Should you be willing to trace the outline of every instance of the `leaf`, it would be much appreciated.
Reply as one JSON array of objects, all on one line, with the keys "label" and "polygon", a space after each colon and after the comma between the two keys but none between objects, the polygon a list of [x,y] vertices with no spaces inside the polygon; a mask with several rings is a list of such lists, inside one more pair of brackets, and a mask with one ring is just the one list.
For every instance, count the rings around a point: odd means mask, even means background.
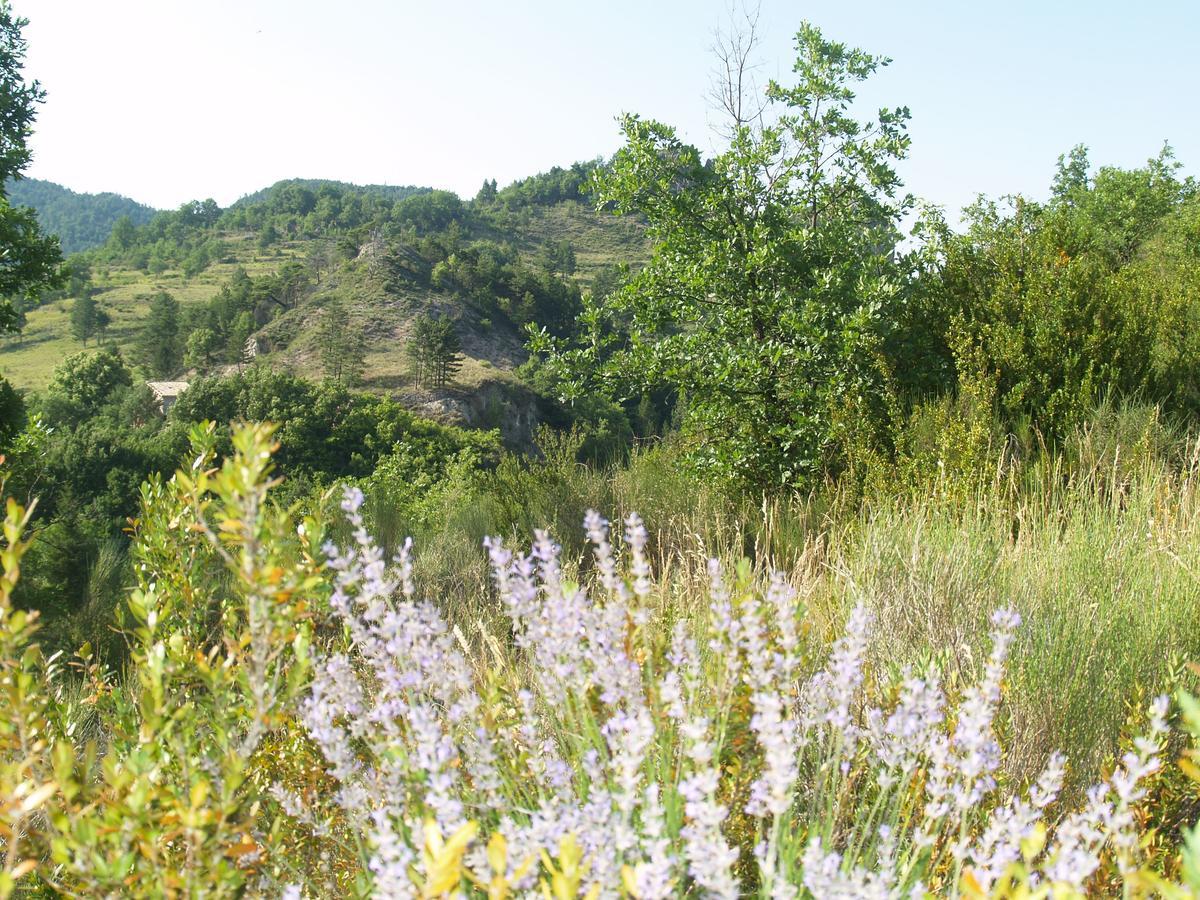
[{"label": "leaf", "polygon": [[1030,862],[1040,854],[1045,845],[1047,834],[1045,823],[1039,820],[1035,825],[1031,834],[1021,840],[1020,847],[1022,855],[1026,862]]},{"label": "leaf", "polygon": [[487,857],[489,865],[494,872],[503,875],[507,870],[507,841],[500,832],[495,832],[489,840],[487,846]]},{"label": "leaf", "polygon": [[22,802],[22,811],[29,812],[38,808],[47,800],[58,791],[58,783],[51,781],[42,785],[29,794]]}]

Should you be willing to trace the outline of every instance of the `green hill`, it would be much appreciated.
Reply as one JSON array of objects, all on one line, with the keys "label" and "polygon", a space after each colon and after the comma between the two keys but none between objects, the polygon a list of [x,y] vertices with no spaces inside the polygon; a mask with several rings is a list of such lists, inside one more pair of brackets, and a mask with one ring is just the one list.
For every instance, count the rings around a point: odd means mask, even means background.
[{"label": "green hill", "polygon": [[[335,182],[281,182],[222,211],[206,201],[159,214],[144,225],[115,234],[105,246],[73,257],[74,287],[28,310],[25,331],[0,345],[0,373],[20,389],[40,390],[63,357],[84,347],[71,330],[71,309],[78,296],[88,291],[112,320],[96,340],[115,345],[135,364],[151,298],[164,291],[179,301],[181,350],[194,332],[202,331],[204,351],[191,354],[169,376],[186,378],[238,369],[247,337],[259,351],[255,363],[318,379],[325,376],[326,311],[335,305],[343,310],[364,354],[361,386],[393,397],[431,417],[467,424],[504,425],[516,441],[536,423],[529,392],[514,372],[525,361],[525,325],[536,324],[561,333],[575,325],[583,290],[608,291],[618,282],[620,264],[639,265],[649,253],[640,223],[596,211],[580,199],[547,199],[528,183],[521,181],[519,197],[508,189],[467,203],[444,191],[362,188]],[[436,388],[415,383],[405,346],[415,318],[424,315],[451,319],[462,348],[462,369],[450,384]]]},{"label": "green hill", "polygon": [[233,203],[231,208],[252,206],[270,202],[273,198],[290,190],[301,189],[317,195],[324,187],[340,193],[350,192],[367,196],[395,201],[417,194],[428,192],[432,188],[411,186],[373,185],[360,185],[328,179],[297,179],[281,180],[268,187],[242,197]]},{"label": "green hill", "polygon": [[150,221],[156,213],[155,209],[114,193],[89,194],[76,192],[54,183],[35,179],[21,179],[8,183],[7,190],[10,201],[14,206],[32,207],[37,213],[39,221],[46,231],[58,235],[64,252],[70,254],[101,245],[107,240],[115,222],[122,217],[129,217],[135,225],[143,225]]}]

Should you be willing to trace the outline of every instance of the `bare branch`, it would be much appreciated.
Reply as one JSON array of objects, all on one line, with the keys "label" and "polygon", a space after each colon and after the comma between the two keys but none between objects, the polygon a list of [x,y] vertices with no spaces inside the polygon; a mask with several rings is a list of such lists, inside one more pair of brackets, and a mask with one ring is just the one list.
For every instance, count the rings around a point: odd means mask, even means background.
[{"label": "bare branch", "polygon": [[763,96],[755,74],[763,65],[756,55],[761,42],[758,30],[761,13],[761,2],[755,2],[752,7],[744,0],[735,3],[731,1],[728,11],[728,21],[725,28],[716,30],[711,50],[714,60],[708,97],[714,112],[720,116],[721,122],[711,126],[717,133],[729,141],[741,128],[761,123],[765,106]]}]

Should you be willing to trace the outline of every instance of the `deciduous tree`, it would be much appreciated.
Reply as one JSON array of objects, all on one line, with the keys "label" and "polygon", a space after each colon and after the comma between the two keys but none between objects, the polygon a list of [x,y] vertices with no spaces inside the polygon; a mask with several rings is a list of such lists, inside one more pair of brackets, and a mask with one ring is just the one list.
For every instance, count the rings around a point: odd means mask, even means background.
[{"label": "deciduous tree", "polygon": [[0,332],[17,330],[18,320],[11,302],[13,296],[32,296],[61,282],[61,254],[57,238],[42,233],[33,210],[10,205],[4,185],[21,174],[32,158],[27,143],[36,114],[36,107],[44,100],[44,92],[37,81],[25,82],[23,72],[26,44],[21,32],[28,20],[15,16],[7,0],[0,0]]},{"label": "deciduous tree", "polygon": [[885,442],[889,404],[881,349],[903,280],[895,249],[900,218],[909,206],[893,164],[907,154],[906,108],[882,109],[874,119],[861,122],[850,114],[856,86],[890,61],[825,39],[817,28],[804,23],[796,37],[795,85],[769,82],[765,113],[733,121],[729,147],[710,160],[680,140],[670,126],[628,115],[621,122],[626,142],[609,167],[597,171],[594,195],[619,212],[643,215],[656,245],[652,261],[620,290],[595,300],[583,316],[586,334],[572,342],[557,342],[544,333],[534,340],[563,378],[564,400],[600,389],[626,400],[661,385],[687,396],[685,426],[698,447],[697,462],[756,487],[804,485],[845,464],[858,449]]}]

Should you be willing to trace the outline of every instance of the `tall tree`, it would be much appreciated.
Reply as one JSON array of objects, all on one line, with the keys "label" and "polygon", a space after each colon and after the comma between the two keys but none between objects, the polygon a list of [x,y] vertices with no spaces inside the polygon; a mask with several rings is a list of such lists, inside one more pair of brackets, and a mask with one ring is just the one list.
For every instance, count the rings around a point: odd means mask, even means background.
[{"label": "tall tree", "polygon": [[110,245],[119,250],[126,250],[133,246],[137,238],[137,229],[131,217],[126,214],[115,221],[109,239]]},{"label": "tall tree", "polygon": [[149,311],[139,344],[140,358],[153,377],[165,378],[175,374],[180,369],[182,354],[178,301],[166,292],[160,292],[152,298]]},{"label": "tall tree", "polygon": [[46,393],[48,398],[55,398],[80,406],[85,412],[91,412],[111,395],[118,387],[132,385],[132,377],[118,350],[111,348],[79,352],[68,357],[56,367]]},{"label": "tall tree", "polygon": [[406,346],[406,353],[411,361],[413,377],[419,386],[443,387],[454,380],[462,365],[460,341],[451,319],[423,314],[416,318]]},{"label": "tall tree", "polygon": [[348,385],[353,385],[361,379],[365,361],[365,351],[362,333],[351,326],[349,314],[342,300],[335,298],[326,305],[323,311],[318,337],[322,363],[326,378]]},{"label": "tall tree", "polygon": [[551,367],[563,378],[563,399],[580,398],[599,389],[627,400],[660,386],[686,397],[685,426],[695,439],[698,464],[758,488],[804,485],[841,466],[862,448],[886,444],[889,404],[881,350],[903,278],[894,249],[899,239],[898,223],[912,200],[897,195],[901,184],[892,165],[907,154],[906,108],[883,109],[874,120],[858,121],[850,115],[855,86],[890,61],[825,39],[817,28],[804,23],[796,37],[795,85],[768,83],[766,111],[747,117],[747,106],[733,98],[729,148],[707,161],[666,125],[629,115],[621,122],[627,144],[596,178],[596,196],[617,211],[643,215],[656,245],[651,262],[621,289],[594,301],[582,318],[586,333],[567,343],[540,334],[532,346],[549,354]]},{"label": "tall tree", "polygon": [[108,314],[98,303],[90,290],[84,290],[73,303],[71,313],[71,324],[73,335],[86,346],[88,340],[102,333],[111,321]]},{"label": "tall tree", "polygon": [[436,320],[434,330],[434,371],[435,383],[439,386],[445,386],[455,379],[462,365],[461,343],[452,320],[446,316]]},{"label": "tall tree", "polygon": [[200,326],[189,333],[185,343],[185,353],[184,360],[186,365],[202,370],[210,368],[216,355],[220,350],[220,338],[212,329],[206,326]]},{"label": "tall tree", "polygon": [[11,206],[5,186],[11,180],[19,177],[32,158],[27,143],[36,115],[36,107],[44,100],[44,92],[37,81],[26,83],[22,74],[27,45],[21,33],[28,20],[15,16],[7,0],[0,0],[0,332],[17,330],[18,319],[10,299],[16,296],[32,296],[61,282],[60,270],[62,259],[57,238],[42,234],[34,210]]}]

